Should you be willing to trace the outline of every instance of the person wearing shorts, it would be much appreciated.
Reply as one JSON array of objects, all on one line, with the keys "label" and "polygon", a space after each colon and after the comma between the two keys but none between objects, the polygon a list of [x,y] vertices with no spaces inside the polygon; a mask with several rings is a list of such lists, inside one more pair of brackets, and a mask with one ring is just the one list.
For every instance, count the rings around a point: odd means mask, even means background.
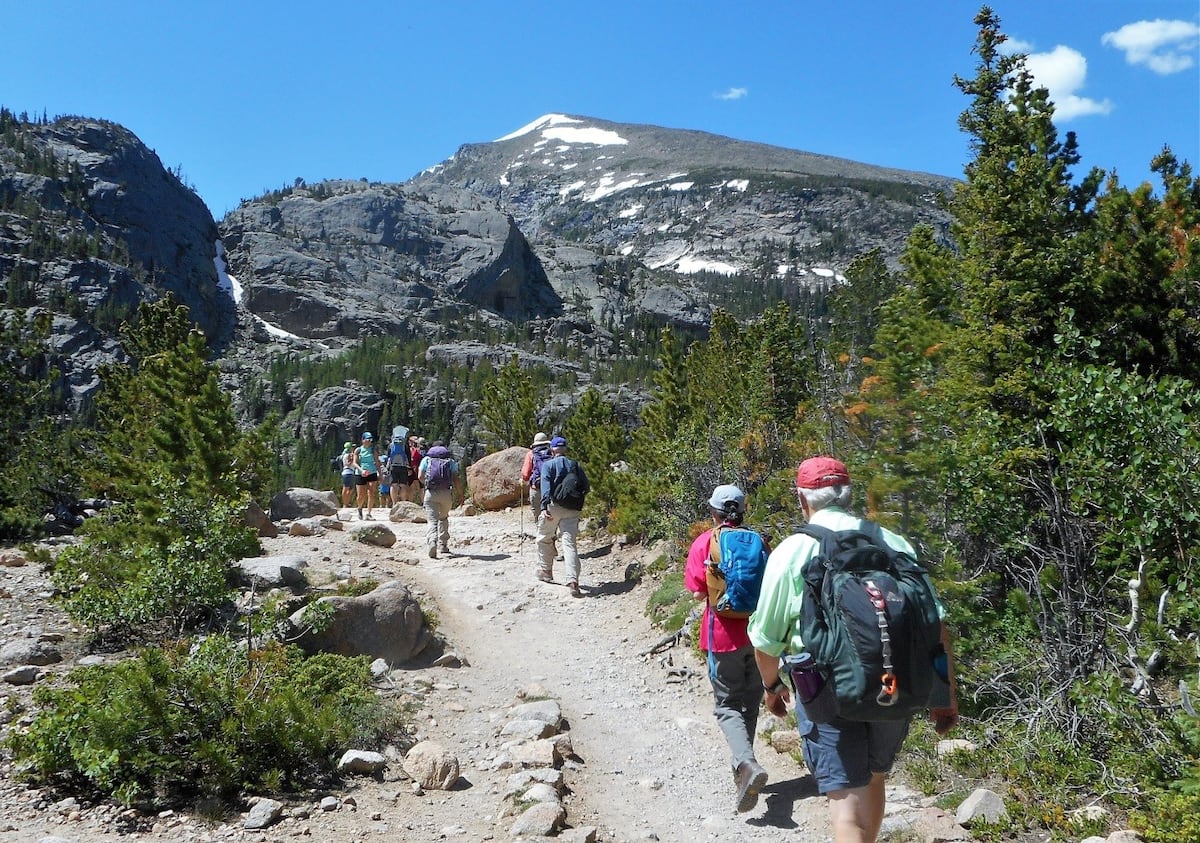
[{"label": "person wearing shorts", "polygon": [[367,511],[365,518],[369,520],[374,519],[371,511],[374,507],[376,500],[376,494],[379,478],[379,458],[372,433],[367,432],[362,435],[362,443],[355,451],[355,463],[358,469],[357,503],[359,519],[364,520],[363,508],[366,507]]},{"label": "person wearing shorts", "polygon": [[343,507],[350,507],[356,491],[357,483],[357,477],[353,453],[355,445],[351,442],[346,442],[340,459],[342,464],[341,473],[342,491],[341,495]]},{"label": "person wearing shorts", "polygon": [[[909,730],[910,720],[861,722],[836,717],[828,723],[813,723],[798,704],[796,711],[803,756],[817,783],[819,792],[827,796],[835,843],[860,843],[877,840],[886,807],[885,781]],[[804,649],[797,612],[805,584],[802,573],[805,564],[820,552],[820,542],[800,532],[785,539],[769,554],[758,602],[747,628],[761,676],[767,708],[779,716],[785,713],[791,692],[780,677],[780,657],[784,652],[801,653]],[[844,464],[830,456],[819,456],[801,462],[797,472],[796,490],[805,520],[834,531],[859,529],[863,521],[847,512],[851,494],[850,477]],[[930,709],[930,717],[938,734],[945,734],[957,723],[958,715],[951,678],[947,707]],[[917,556],[907,540],[884,528],[883,539],[892,547]],[[949,640],[943,623],[942,641],[950,658]],[[954,676],[951,662],[948,675]]]}]

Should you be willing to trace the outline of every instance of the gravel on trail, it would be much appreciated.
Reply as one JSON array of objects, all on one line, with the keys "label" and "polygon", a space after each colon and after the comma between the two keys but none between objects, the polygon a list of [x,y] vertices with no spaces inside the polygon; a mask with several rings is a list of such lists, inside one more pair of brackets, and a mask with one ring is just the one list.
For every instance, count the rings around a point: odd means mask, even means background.
[{"label": "gravel on trail", "polygon": [[[357,543],[339,529],[316,536],[263,539],[264,553],[305,555],[310,578],[399,579],[412,589],[434,622],[443,651],[459,656],[462,666],[400,667],[389,674],[389,683],[421,696],[415,739],[437,741],[460,760],[463,779],[449,791],[420,791],[394,763],[382,777],[350,777],[339,790],[287,799],[283,820],[261,831],[243,828],[244,813],[213,820],[175,811],[149,817],[111,805],[91,805],[12,782],[7,758],[0,769],[0,843],[39,843],[43,840],[168,843],[233,840],[280,841],[302,838],[336,841],[510,840],[511,817],[503,818],[505,782],[513,770],[496,767],[505,738],[498,736],[508,709],[530,696],[544,695],[559,701],[575,756],[563,765],[567,830],[594,827],[600,843],[632,841],[777,840],[824,841],[830,839],[826,805],[804,767],[760,737],[755,749],[770,778],[754,810],[737,814],[729,753],[712,714],[711,692],[704,665],[685,641],[660,653],[647,653],[664,635],[645,617],[646,600],[658,583],[626,574],[648,565],[664,549],[580,539],[582,598],[572,598],[562,579],[548,584],[536,580],[533,527],[517,509],[451,517],[451,553],[428,558],[423,523],[387,521],[387,509],[373,514],[398,535],[390,549]],[[0,584],[12,595],[3,605],[6,639],[32,628],[69,630],[71,624],[50,602],[45,577],[32,565],[0,569]],[[759,729],[787,727],[764,710]],[[352,507],[339,512],[343,522],[357,518]],[[78,653],[50,672],[68,670]],[[29,693],[6,687],[2,694]]]}]

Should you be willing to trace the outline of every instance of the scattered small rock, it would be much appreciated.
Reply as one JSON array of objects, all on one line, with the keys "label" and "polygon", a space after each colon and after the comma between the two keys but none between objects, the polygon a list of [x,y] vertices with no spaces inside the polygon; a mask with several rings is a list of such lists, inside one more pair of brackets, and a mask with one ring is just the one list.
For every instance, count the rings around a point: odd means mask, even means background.
[{"label": "scattered small rock", "polygon": [[267,798],[261,798],[252,806],[243,823],[244,828],[253,830],[266,828],[277,822],[282,814],[283,806],[280,802]]}]

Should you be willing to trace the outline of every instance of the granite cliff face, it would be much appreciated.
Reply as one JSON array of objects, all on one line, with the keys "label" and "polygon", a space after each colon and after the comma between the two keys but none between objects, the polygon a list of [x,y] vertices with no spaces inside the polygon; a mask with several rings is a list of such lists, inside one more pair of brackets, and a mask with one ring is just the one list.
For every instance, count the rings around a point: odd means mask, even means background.
[{"label": "granite cliff face", "polygon": [[204,203],[131,132],[107,121],[70,117],[39,123],[20,121],[7,112],[0,116],[0,277],[5,278],[5,305],[48,309],[56,313],[51,341],[66,387],[78,401],[97,388],[96,368],[105,361],[123,358],[114,333],[120,319],[134,311],[139,302],[171,294],[190,309],[191,316],[215,348],[225,347],[231,339],[236,315],[230,295],[219,288],[213,261],[217,227]]},{"label": "granite cliff face", "polygon": [[72,118],[31,123],[0,112],[0,263],[8,305],[50,308],[55,313],[53,345],[76,399],[96,389],[95,367],[122,355],[114,329],[143,300],[173,293],[209,337],[231,389],[260,376],[271,356],[282,352],[333,352],[369,335],[424,336],[451,356],[482,327],[496,333],[520,325],[527,335],[599,356],[619,352],[628,326],[670,324],[702,335],[715,307],[736,304],[748,291],[786,298],[804,288],[835,283],[856,256],[876,248],[893,264],[911,228],[921,222],[942,230],[949,220],[938,202],[952,180],[693,132],[550,114],[493,143],[464,145],[452,158],[399,185],[346,180],[294,185],[241,204],[217,225],[199,198],[129,131],[107,121]]},{"label": "granite cliff face", "polygon": [[308,339],[351,339],[374,334],[406,335],[431,323],[452,323],[483,312],[489,320],[520,322],[561,313],[563,304],[554,292],[539,261],[518,227],[497,205],[463,189],[439,187],[420,192],[404,185],[328,180],[312,187],[302,184],[241,205],[222,221],[221,232],[228,272],[240,283],[242,306],[261,320],[286,332]]}]

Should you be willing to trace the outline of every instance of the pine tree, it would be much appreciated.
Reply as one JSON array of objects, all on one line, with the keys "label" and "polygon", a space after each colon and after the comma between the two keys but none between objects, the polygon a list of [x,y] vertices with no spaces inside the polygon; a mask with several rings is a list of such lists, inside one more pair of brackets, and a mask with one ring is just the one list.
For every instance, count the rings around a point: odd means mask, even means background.
[{"label": "pine tree", "polygon": [[228,397],[220,390],[215,368],[206,362],[207,350],[203,334],[191,327],[186,308],[168,299],[139,306],[136,323],[124,327],[121,341],[132,359],[129,365],[111,365],[102,372],[103,389],[97,399],[98,437],[97,456],[87,474],[97,490],[123,501],[134,502],[148,514],[158,511],[153,483],[160,476],[189,478],[188,488],[200,499],[235,498],[243,491],[242,483],[259,490],[272,465],[248,466],[248,460],[263,460],[263,454],[245,454]]},{"label": "pine tree", "polygon": [[616,501],[621,475],[613,471],[611,466],[625,458],[627,448],[626,435],[618,420],[615,408],[594,388],[587,388],[564,424],[564,434],[571,448],[571,455],[583,465],[591,486],[588,502],[589,510],[599,505],[605,519]]},{"label": "pine tree", "polygon": [[494,381],[484,386],[480,409],[480,419],[492,442],[499,447],[508,447],[531,442],[537,431],[537,412],[549,390],[537,386],[532,376],[521,368],[518,356],[514,354],[509,363],[500,368]]}]

